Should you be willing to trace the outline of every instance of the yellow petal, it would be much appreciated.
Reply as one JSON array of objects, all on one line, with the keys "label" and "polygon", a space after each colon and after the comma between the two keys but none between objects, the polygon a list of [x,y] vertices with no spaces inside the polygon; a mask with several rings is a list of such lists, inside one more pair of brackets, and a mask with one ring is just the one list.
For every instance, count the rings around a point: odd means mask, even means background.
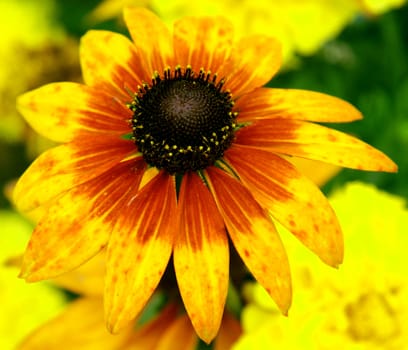
[{"label": "yellow petal", "polygon": [[178,207],[179,215],[178,232],[176,238],[174,252],[174,259],[175,271],[181,295],[188,314],[199,337],[208,343],[214,339],[217,334],[221,321],[228,289],[229,274],[229,251],[227,238],[223,220],[208,189],[196,173],[186,173],[183,178],[179,195],[179,203]]},{"label": "yellow petal", "polygon": [[261,148],[278,153],[312,159],[326,162],[338,165],[344,167],[362,170],[392,172],[398,171],[396,164],[380,151],[354,137],[350,136],[346,134],[320,125],[302,121],[282,119],[274,119],[272,120],[260,120],[251,125],[241,129],[237,133],[236,143]]},{"label": "yellow petal", "polygon": [[236,103],[235,108],[239,113],[238,119],[240,122],[251,121],[262,119],[268,119],[279,118],[305,120],[319,122],[347,122],[362,119],[362,115],[357,109],[347,102],[341,99],[322,93],[304,90],[288,89],[260,88],[252,92],[241,97]]},{"label": "yellow petal", "polygon": [[43,86],[20,96],[17,101],[17,107],[24,117],[34,130],[43,136],[57,142],[67,142],[71,141],[76,137],[89,137],[90,132],[101,137],[106,134],[115,135],[119,135],[131,132],[128,121],[131,117],[131,112],[123,105],[101,91],[76,83],[62,82],[64,83],[54,83]]},{"label": "yellow petal", "polygon": [[249,189],[255,198],[263,207],[268,209],[273,217],[289,230],[310,249],[318,255],[323,261],[332,266],[338,266],[343,260],[343,239],[340,227],[334,212],[324,195],[320,191],[317,186],[297,171],[293,165],[276,155],[266,151],[240,146],[234,146],[226,152],[225,157],[232,166],[245,186]]},{"label": "yellow petal", "polygon": [[26,250],[23,260],[21,276],[30,282],[56,277],[77,267],[98,253],[106,245],[116,217],[122,212],[122,207],[129,196],[129,190],[133,185],[137,188],[144,171],[145,164],[143,159],[139,157],[138,162],[134,159],[121,163],[104,174],[69,191],[53,203],[35,229]]},{"label": "yellow petal", "polygon": [[231,50],[233,35],[233,28],[230,22],[221,17],[184,17],[174,23],[174,37],[176,61],[183,66],[191,65],[194,72],[199,72],[201,68],[212,73],[218,73],[220,67],[229,56]]},{"label": "yellow petal", "polygon": [[107,270],[105,286],[105,309],[108,327],[112,333],[116,333],[134,319],[144,307],[156,288],[166,268],[171,254],[176,227],[176,196],[174,178],[166,173],[161,172],[137,193],[133,191],[134,195],[122,210],[113,230],[108,246],[107,254]]},{"label": "yellow petal", "polygon": [[53,284],[80,295],[98,296],[102,297],[104,288],[104,282],[106,267],[106,256],[105,251],[103,251],[76,269],[60,276],[52,280]]},{"label": "yellow petal", "polygon": [[133,331],[133,327],[129,327],[119,335],[114,336],[107,331],[103,319],[103,305],[102,298],[80,298],[70,304],[61,315],[43,325],[35,331],[20,345],[19,350],[53,350],[57,349],[66,350],[80,350],[121,349],[130,337]]},{"label": "yellow petal", "polygon": [[13,192],[13,196],[14,204],[23,212],[32,210],[47,203],[60,194],[70,189],[98,176],[112,167],[123,159],[129,154],[135,151],[135,146],[132,141],[123,140],[117,137],[104,136],[99,138],[84,138],[49,150],[42,154],[34,161],[17,182]]},{"label": "yellow petal", "polygon": [[173,40],[169,30],[163,22],[152,12],[144,8],[129,7],[124,9],[124,18],[133,41],[141,58],[141,68],[145,73],[144,80],[148,83],[156,70],[160,75],[169,66],[174,68]]},{"label": "yellow petal", "polygon": [[80,47],[80,58],[84,81],[88,85],[100,90],[107,92],[110,96],[118,99],[123,102],[129,102],[132,98],[127,91],[136,91],[138,86],[144,81],[149,81],[150,77],[146,73],[140,56],[133,44],[129,39],[122,35],[108,31],[100,31],[90,30],[81,38]]},{"label": "yellow petal", "polygon": [[326,183],[336,176],[342,169],[342,168],[336,165],[331,164],[319,161],[291,156],[281,156],[285,159],[291,163],[304,175],[310,179],[319,187],[323,187]]},{"label": "yellow petal", "polygon": [[260,206],[248,190],[238,181],[216,167],[210,167],[206,169],[206,177],[218,207],[221,213],[235,247],[245,264],[257,280],[269,293],[283,313],[287,314],[291,301],[292,291],[289,265],[285,250],[276,229],[264,210]]},{"label": "yellow petal", "polygon": [[238,97],[259,87],[269,82],[279,69],[281,65],[281,44],[273,38],[259,35],[260,36],[251,36],[240,39],[233,47],[230,57],[220,69],[219,76],[226,79],[225,88],[231,90],[234,97]]}]

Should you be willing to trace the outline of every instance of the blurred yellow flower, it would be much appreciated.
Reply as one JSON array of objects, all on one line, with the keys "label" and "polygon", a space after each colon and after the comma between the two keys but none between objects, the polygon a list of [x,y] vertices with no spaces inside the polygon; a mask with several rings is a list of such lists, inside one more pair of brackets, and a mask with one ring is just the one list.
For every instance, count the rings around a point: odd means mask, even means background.
[{"label": "blurred yellow flower", "polygon": [[[54,0],[46,0],[42,1],[30,0],[17,1],[9,0],[0,0],[0,28],[1,32],[0,59],[0,66],[4,68],[0,70],[0,139],[10,142],[18,141],[27,136],[26,124],[16,110],[16,97],[22,93],[38,85],[51,81],[66,79],[74,80],[75,76],[79,74],[79,61],[77,57],[77,44],[72,40],[68,40],[60,24],[57,23],[55,14],[56,8]],[[38,136],[34,141],[38,142]]]},{"label": "blurred yellow flower", "polygon": [[381,14],[389,10],[400,7],[407,3],[407,1],[405,0],[358,0],[360,3],[361,8],[367,12],[368,14],[377,15]]},{"label": "blurred yellow flower", "polygon": [[[344,230],[346,250],[344,263],[339,271],[333,271],[322,265],[314,262],[315,258],[297,247],[297,242],[288,243],[285,239],[285,244],[295,250],[298,260],[292,263],[294,289],[297,289],[292,310],[288,318],[282,317],[264,290],[257,284],[247,285],[244,291],[250,303],[244,309],[242,318],[244,335],[235,345],[234,350],[278,348],[289,349],[314,349],[322,350],[351,349],[355,350],[372,349],[404,349],[408,343],[408,332],[406,326],[408,319],[408,278],[406,274],[407,259],[406,255],[408,220],[408,212],[403,199],[380,191],[371,186],[358,183],[351,183],[331,196],[331,203],[335,209]],[[287,233],[284,238],[290,238]]]},{"label": "blurred yellow flower", "polygon": [[24,336],[39,324],[54,316],[62,309],[65,302],[65,294],[45,282],[29,285],[17,277],[18,269],[5,266],[8,259],[16,256],[22,252],[26,244],[28,238],[32,230],[32,226],[17,214],[11,211],[1,210],[0,213],[0,288],[1,312],[0,323],[0,349],[5,350],[10,350],[14,348]]},{"label": "blurred yellow flower", "polygon": [[221,15],[227,17],[233,23],[239,35],[258,34],[265,34],[273,36],[283,43],[283,57],[285,62],[293,60],[295,54],[310,55],[317,51],[327,41],[336,37],[347,24],[359,13],[363,13],[371,15],[377,15],[404,4],[406,0],[300,0],[289,0],[285,1],[275,0],[262,0],[258,1],[246,0],[198,0],[194,1],[178,0],[173,1],[161,0],[104,0],[92,11],[89,17],[92,21],[102,21],[119,16],[124,5],[147,6],[155,12],[169,25],[182,16],[195,14],[204,15]]}]

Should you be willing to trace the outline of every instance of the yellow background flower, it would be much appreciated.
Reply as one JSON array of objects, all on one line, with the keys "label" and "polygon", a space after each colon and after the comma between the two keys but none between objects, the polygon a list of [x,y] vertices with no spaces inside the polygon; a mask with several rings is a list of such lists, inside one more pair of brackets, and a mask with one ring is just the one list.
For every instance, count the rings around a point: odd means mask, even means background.
[{"label": "yellow background flower", "polygon": [[0,349],[5,350],[13,350],[18,343],[31,331],[40,324],[54,316],[63,309],[66,302],[64,293],[46,282],[29,285],[22,280],[17,278],[18,272],[17,267],[7,266],[8,261],[20,255],[24,248],[33,226],[23,219],[19,214],[6,210],[0,210],[0,298],[1,302],[0,331]]},{"label": "yellow background flower", "polygon": [[313,256],[301,252],[296,242],[288,242],[289,235],[282,235],[287,246],[291,247],[297,258],[292,265],[295,292],[294,303],[288,318],[281,317],[268,296],[259,285],[247,285],[245,292],[250,302],[243,312],[243,325],[245,334],[235,345],[234,350],[261,348],[307,349],[324,350],[335,349],[372,350],[404,349],[408,341],[408,332],[406,326],[408,319],[408,278],[405,270],[408,262],[406,251],[408,240],[406,234],[408,227],[408,213],[405,200],[378,190],[371,186],[360,183],[351,183],[333,194],[330,199],[344,230],[346,248],[344,264],[336,272],[316,262]]}]

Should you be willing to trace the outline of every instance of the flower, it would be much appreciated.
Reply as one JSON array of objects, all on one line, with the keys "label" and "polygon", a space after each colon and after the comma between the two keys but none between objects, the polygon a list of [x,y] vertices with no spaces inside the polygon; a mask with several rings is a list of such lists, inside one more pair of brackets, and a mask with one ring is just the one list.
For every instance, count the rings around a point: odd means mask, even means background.
[{"label": "flower", "polygon": [[165,0],[105,0],[100,2],[88,17],[91,22],[99,22],[118,17],[124,5],[147,6],[160,16],[167,24],[171,24],[182,16],[195,14],[206,15],[223,15],[228,14],[228,18],[234,23],[235,31],[245,35],[252,34],[261,34],[272,35],[282,43],[283,51],[283,60],[288,67],[293,66],[297,54],[304,55],[312,55],[326,43],[339,35],[343,29],[359,15],[379,15],[391,9],[402,6],[407,1],[403,0],[304,0],[300,1],[294,0],[281,1],[277,0],[198,0],[194,1],[178,0],[169,1]]},{"label": "flower", "polygon": [[120,15],[123,4],[138,6],[147,6],[157,13],[167,24],[171,24],[181,16],[198,14],[203,15],[223,15],[228,14],[228,18],[233,22],[235,31],[243,35],[254,34],[261,34],[272,35],[282,43],[284,63],[294,60],[294,54],[311,55],[329,40],[337,36],[340,32],[352,19],[358,10],[357,6],[354,1],[346,1],[304,0],[300,2],[295,0],[284,1],[274,0],[263,0],[259,1],[243,0],[238,1],[226,0],[187,1],[183,0],[168,1],[158,0],[104,0],[88,15],[91,21],[103,21]]},{"label": "flower", "polygon": [[27,238],[32,230],[32,226],[18,214],[10,210],[3,210],[0,210],[1,233],[0,236],[0,297],[2,301],[2,309],[0,321],[0,349],[15,349],[15,346],[30,332],[36,327],[61,311],[66,303],[65,294],[46,282],[31,285],[27,285],[24,281],[16,279],[17,270],[9,265],[10,260],[14,259],[21,251],[25,244]]},{"label": "flower", "polygon": [[308,255],[293,242],[285,241],[287,247],[299,257],[292,265],[294,285],[298,290],[290,316],[284,319],[279,317],[276,308],[260,285],[246,285],[246,294],[250,303],[243,309],[242,320],[244,334],[234,346],[235,350],[276,347],[287,349],[370,349],[375,350],[404,349],[408,340],[406,325],[408,318],[408,280],[405,269],[406,263],[406,231],[408,227],[408,213],[406,202],[403,198],[383,192],[371,185],[356,182],[348,184],[330,196],[330,202],[336,210],[343,228],[347,247],[345,261],[340,270],[334,273],[321,264],[314,264],[313,257]]},{"label": "flower", "polygon": [[15,143],[26,137],[26,125],[16,110],[15,101],[18,95],[36,86],[58,79],[72,78],[79,70],[76,55],[72,54],[77,48],[72,39],[67,37],[61,26],[56,23],[56,5],[54,0],[45,0],[40,3],[34,0],[18,1],[0,0],[0,29],[3,34],[0,49],[0,65],[8,68],[0,70],[0,108],[2,112],[0,116],[1,123],[0,132],[0,141],[5,141],[9,143]]},{"label": "flower", "polygon": [[74,83],[54,83],[25,94],[18,99],[19,110],[36,131],[63,144],[42,154],[21,177],[15,187],[14,201],[20,210],[27,211],[45,207],[46,211],[33,233],[24,255],[21,276],[31,282],[54,277],[79,266],[106,247],[107,253],[104,305],[108,328],[114,333],[127,326],[141,311],[158,285],[172,256],[179,289],[188,314],[200,338],[208,343],[215,337],[221,322],[229,281],[229,236],[235,248],[254,277],[266,288],[285,315],[291,303],[291,285],[288,259],[272,220],[280,222],[326,263],[334,267],[341,263],[343,254],[342,236],[335,214],[319,189],[280,155],[292,155],[365,170],[396,171],[396,165],[381,152],[355,138],[312,122],[343,122],[361,119],[361,114],[347,102],[317,92],[263,88],[280,67],[280,48],[276,40],[263,36],[249,36],[233,41],[233,27],[223,17],[186,17],[175,23],[173,33],[150,11],[139,8],[127,8],[123,14],[134,43],[122,35],[106,31],[90,31],[82,38],[80,52],[85,85]]}]

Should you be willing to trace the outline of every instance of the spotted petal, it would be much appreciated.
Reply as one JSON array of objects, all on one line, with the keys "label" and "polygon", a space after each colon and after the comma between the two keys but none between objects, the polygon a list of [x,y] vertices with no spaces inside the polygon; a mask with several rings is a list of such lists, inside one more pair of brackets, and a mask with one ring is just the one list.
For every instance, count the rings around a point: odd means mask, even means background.
[{"label": "spotted petal", "polygon": [[241,129],[237,133],[236,143],[266,149],[278,153],[302,157],[326,162],[349,168],[364,170],[394,172],[398,169],[394,162],[381,152],[356,138],[335,130],[319,125],[302,121],[282,119],[274,119],[272,120],[260,120],[251,125]]},{"label": "spotted petal", "polygon": [[213,73],[218,73],[220,67],[229,57],[231,50],[233,35],[233,28],[230,22],[221,17],[185,17],[175,22],[174,27],[174,37],[176,61],[183,66],[190,65],[196,73],[202,68]]},{"label": "spotted petal", "polygon": [[229,252],[228,243],[223,220],[208,189],[196,173],[186,173],[183,177],[179,197],[179,216],[178,231],[175,243],[174,254],[174,261],[176,276],[183,301],[192,323],[201,339],[208,343],[215,338],[221,323],[228,287]]},{"label": "spotted petal", "polygon": [[205,170],[207,180],[235,247],[245,264],[261,285],[267,290],[282,312],[286,315],[290,306],[292,292],[289,265],[285,250],[276,229],[266,213],[256,201],[247,188],[237,180],[216,167],[210,167]]},{"label": "spotted petal", "polygon": [[128,155],[135,151],[135,145],[130,141],[123,140],[117,137],[104,136],[100,138],[85,138],[63,145],[50,149],[37,158],[24,173],[18,181],[14,190],[14,204],[22,211],[30,211],[38,207],[47,203],[62,193],[70,189],[96,177],[111,168],[118,163]]},{"label": "spotted petal", "polygon": [[243,95],[236,103],[235,107],[239,112],[238,122],[244,122],[265,119],[282,118],[304,120],[319,122],[347,122],[357,120],[362,118],[361,114],[357,109],[347,102],[341,99],[322,93],[304,90],[288,89],[259,88],[249,94]]},{"label": "spotted petal", "polygon": [[138,85],[141,85],[142,81],[148,81],[149,77],[144,69],[143,61],[131,41],[122,35],[108,31],[102,31],[90,30],[81,38],[80,49],[80,58],[84,81],[88,85],[94,87],[99,90],[106,91],[109,95],[119,99],[121,102],[127,102],[132,98],[127,91],[136,91]]},{"label": "spotted petal", "polygon": [[268,209],[273,217],[288,229],[309,248],[319,256],[323,261],[332,266],[338,266],[343,260],[343,240],[340,226],[333,210],[325,197],[313,183],[297,171],[293,165],[273,153],[243,146],[234,145],[226,152],[225,157],[237,173],[240,179],[263,207]]},{"label": "spotted petal", "polygon": [[98,253],[107,244],[112,227],[116,218],[122,211],[123,202],[128,194],[129,190],[133,187],[137,188],[143,174],[145,166],[144,159],[140,158],[121,163],[108,171],[64,194],[50,207],[44,217],[35,228],[25,253],[22,266],[21,277],[31,282],[58,276],[77,267]]},{"label": "spotted petal", "polygon": [[128,121],[131,117],[131,111],[110,96],[98,90],[76,83],[64,82],[49,84],[24,94],[19,97],[17,101],[17,107],[30,125],[40,134],[56,142],[68,142],[79,137],[90,137],[91,132],[95,138],[97,134],[101,137],[107,134],[114,135],[118,135],[129,133],[129,126]]},{"label": "spotted petal", "polygon": [[264,85],[269,82],[279,69],[281,65],[281,46],[278,41],[270,37],[258,35],[241,38],[233,47],[230,57],[220,69],[219,76],[226,79],[225,87],[231,91],[235,99],[236,98],[255,89]]},{"label": "spotted petal", "polygon": [[162,171],[138,192],[132,191],[133,195],[116,218],[116,222],[108,245],[107,256],[107,270],[105,288],[105,308],[108,327],[112,333],[116,333],[134,319],[144,307],[156,288],[164,272],[169,260],[173,246],[173,240],[176,228],[176,196],[174,178]]},{"label": "spotted petal", "polygon": [[124,9],[124,18],[129,31],[135,46],[136,46],[141,58],[140,66],[145,73],[144,79],[148,83],[156,70],[161,75],[165,68],[174,66],[174,58],[172,37],[169,30],[163,22],[154,14],[150,11],[143,8],[129,7]]}]

